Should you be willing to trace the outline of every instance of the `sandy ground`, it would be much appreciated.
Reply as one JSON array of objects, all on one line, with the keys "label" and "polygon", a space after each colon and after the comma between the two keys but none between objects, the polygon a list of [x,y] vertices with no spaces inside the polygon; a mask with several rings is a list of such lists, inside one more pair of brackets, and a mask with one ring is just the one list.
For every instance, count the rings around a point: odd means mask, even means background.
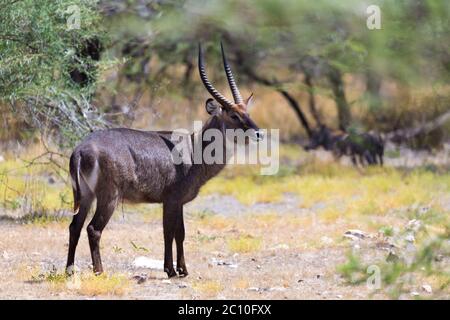
[{"label": "sandy ground", "polygon": [[[386,298],[380,294],[372,296],[370,290],[364,285],[348,285],[336,271],[336,266],[346,261],[346,254],[353,244],[341,238],[348,225],[337,223],[330,224],[308,224],[304,226],[292,222],[286,214],[266,219],[268,223],[252,222],[258,215],[248,215],[252,208],[241,205],[229,196],[212,195],[199,198],[185,209],[187,235],[185,246],[187,265],[190,273],[188,277],[167,279],[162,270],[163,247],[162,224],[158,214],[149,215],[118,210],[104,232],[101,251],[106,274],[119,274],[127,279],[125,291],[118,294],[107,292],[94,296],[96,298],[145,299],[198,299],[202,298],[233,299],[345,299]],[[4,215],[0,223],[0,299],[61,299],[93,298],[92,294],[84,294],[65,285],[54,287],[51,282],[39,279],[39,273],[47,274],[55,267],[59,273],[63,271],[67,252],[69,220],[42,225],[34,224],[22,224]],[[227,244],[227,239],[251,232],[262,241],[262,245],[248,252],[233,252]],[[75,262],[83,273],[89,273],[91,261],[86,233],[82,232]],[[133,260],[142,256],[158,261],[151,269],[133,266]],[[385,252],[375,249],[375,244],[368,240],[360,243],[372,257],[385,256]],[[288,195],[281,203],[271,204],[272,209],[290,208],[296,200]],[[209,211],[207,219],[191,212]],[[233,212],[230,217],[224,216],[224,212]],[[258,205],[254,205],[255,211],[262,210]]]}]

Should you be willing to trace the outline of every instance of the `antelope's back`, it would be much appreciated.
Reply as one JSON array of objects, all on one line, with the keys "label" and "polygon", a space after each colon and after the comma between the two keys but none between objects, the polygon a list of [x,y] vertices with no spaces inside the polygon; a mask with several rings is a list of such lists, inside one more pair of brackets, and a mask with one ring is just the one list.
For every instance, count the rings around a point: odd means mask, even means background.
[{"label": "antelope's back", "polygon": [[79,154],[81,159],[80,170],[84,176],[89,176],[92,172],[85,172],[93,169],[98,164],[99,171],[96,189],[115,186],[123,199],[133,202],[161,202],[164,189],[176,182],[177,178],[177,169],[172,158],[171,150],[172,146],[168,138],[169,132],[164,133],[148,131],[142,131],[122,128],[97,131],[91,134],[74,150],[74,154]]}]

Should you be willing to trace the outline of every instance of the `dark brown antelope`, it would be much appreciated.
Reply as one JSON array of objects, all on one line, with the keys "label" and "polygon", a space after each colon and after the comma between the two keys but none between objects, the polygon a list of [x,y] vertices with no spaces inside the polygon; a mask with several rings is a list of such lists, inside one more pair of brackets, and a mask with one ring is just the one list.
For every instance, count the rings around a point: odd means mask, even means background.
[{"label": "dark brown antelope", "polygon": [[[221,163],[205,164],[189,163],[175,164],[172,155],[174,145],[171,139],[172,131],[141,131],[123,128],[95,131],[76,147],[70,159],[70,172],[73,183],[74,205],[75,214],[69,228],[70,234],[66,272],[71,273],[74,262],[75,251],[84,222],[93,201],[96,197],[97,206],[93,217],[87,228],[94,273],[99,274],[103,272],[99,244],[102,233],[120,200],[136,203],[163,203],[164,252],[164,270],[170,278],[177,275],[173,266],[172,245],[175,238],[177,253],[177,271],[180,276],[188,275],[184,256],[183,243],[185,236],[183,213],[183,205],[196,197],[202,185],[221,171],[227,162],[225,158]],[[206,110],[211,116],[202,128],[202,132],[211,129],[220,130],[224,137],[226,129],[251,129],[252,137],[258,140],[262,138],[262,133],[246,111],[252,96],[245,100],[241,96],[222,48],[222,55],[226,76],[235,102],[229,100],[215,89],[208,79],[203,61],[203,55],[199,44],[198,68],[203,84],[213,98],[206,101]],[[203,149],[211,142],[200,141]],[[188,138],[192,140],[199,138],[193,134]],[[223,139],[223,147],[226,148],[226,139]]]},{"label": "dark brown antelope", "polygon": [[361,166],[368,165],[383,165],[384,143],[379,134],[366,132],[367,133],[346,133],[342,131],[332,130],[322,124],[318,129],[313,130],[310,139],[309,144],[305,146],[305,150],[313,150],[322,147],[326,150],[331,151],[336,159],[340,159],[344,155],[350,157],[353,164],[356,166],[358,165],[358,159]]}]

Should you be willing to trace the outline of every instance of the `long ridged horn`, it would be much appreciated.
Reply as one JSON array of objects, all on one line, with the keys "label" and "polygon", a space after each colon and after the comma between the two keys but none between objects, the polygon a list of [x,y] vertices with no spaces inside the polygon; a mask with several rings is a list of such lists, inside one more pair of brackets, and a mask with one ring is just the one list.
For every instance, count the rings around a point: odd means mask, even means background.
[{"label": "long ridged horn", "polygon": [[205,68],[203,60],[203,54],[200,42],[199,44],[198,66],[200,77],[204,85],[207,90],[223,107],[227,108],[232,107],[233,103],[215,89],[208,79]]},{"label": "long ridged horn", "polygon": [[241,95],[234,79],[234,77],[231,71],[231,69],[226,58],[224,50],[223,44],[221,41],[221,48],[223,61],[224,67],[229,85],[232,92],[233,97],[236,104],[242,103],[243,99]]}]

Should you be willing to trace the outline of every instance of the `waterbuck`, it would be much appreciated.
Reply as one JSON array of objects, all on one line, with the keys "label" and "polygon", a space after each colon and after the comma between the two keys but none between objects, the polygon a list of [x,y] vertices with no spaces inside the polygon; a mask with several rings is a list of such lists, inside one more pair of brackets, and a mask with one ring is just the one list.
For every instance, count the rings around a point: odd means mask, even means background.
[{"label": "waterbuck", "polygon": [[[164,270],[170,278],[177,275],[173,266],[172,245],[175,238],[177,253],[177,262],[176,269],[179,276],[188,276],[185,262],[183,244],[185,233],[183,214],[183,205],[196,197],[202,185],[221,171],[226,163],[226,159],[220,163],[207,164],[189,163],[174,164],[172,153],[174,145],[171,139],[172,131],[141,131],[124,128],[117,128],[94,132],[75,148],[70,159],[70,172],[73,184],[74,204],[75,214],[69,228],[70,234],[66,272],[71,273],[73,268],[75,252],[81,230],[93,200],[98,200],[95,213],[87,228],[94,273],[99,274],[103,272],[99,244],[102,232],[120,201],[128,201],[134,203],[163,203],[164,259]],[[217,91],[210,82],[206,74],[201,47],[199,44],[198,66],[200,77],[205,87],[213,98],[206,101],[206,110],[210,117],[203,127],[202,132],[212,129],[219,130],[225,135],[225,130],[230,129],[248,130],[252,133],[251,137],[257,140],[262,139],[262,133],[246,111],[252,96],[245,100],[241,96],[228,63],[222,46],[222,57],[226,76],[234,99],[234,103]],[[202,148],[213,142],[200,141]],[[192,141],[198,137],[193,134],[188,138]],[[227,139],[223,138],[223,147],[226,148]]]},{"label": "waterbuck", "polygon": [[324,125],[322,125],[317,129],[313,130],[309,143],[304,149],[309,150],[315,149],[322,147],[326,150],[331,151],[336,159],[339,159],[345,155],[350,157],[353,164],[358,165],[358,159],[360,164],[377,165],[375,164],[383,165],[384,143],[380,136],[374,133],[347,133],[340,131],[335,131],[330,129]]}]

